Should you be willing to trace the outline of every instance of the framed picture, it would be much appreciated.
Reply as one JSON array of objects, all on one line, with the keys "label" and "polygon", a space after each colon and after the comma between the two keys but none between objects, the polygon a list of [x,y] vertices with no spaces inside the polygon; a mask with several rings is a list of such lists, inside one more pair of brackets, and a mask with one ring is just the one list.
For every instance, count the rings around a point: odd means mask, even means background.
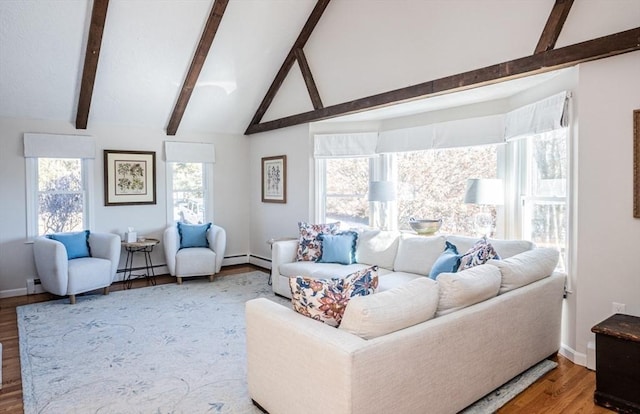
[{"label": "framed picture", "polygon": [[262,159],[262,202],[277,203],[286,203],[286,155],[280,155],[282,156],[264,157]]},{"label": "framed picture", "polygon": [[105,206],[156,204],[156,183],[155,179],[156,167],[155,152],[137,151],[104,150],[104,184]]},{"label": "framed picture", "polygon": [[638,109],[633,112],[633,186],[633,218],[640,218],[640,109]]}]

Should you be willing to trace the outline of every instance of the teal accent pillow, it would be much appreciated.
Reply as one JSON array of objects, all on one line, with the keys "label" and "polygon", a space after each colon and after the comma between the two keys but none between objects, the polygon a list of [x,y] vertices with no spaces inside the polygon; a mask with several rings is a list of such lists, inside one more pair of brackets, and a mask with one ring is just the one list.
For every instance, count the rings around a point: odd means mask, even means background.
[{"label": "teal accent pillow", "polygon": [[318,235],[318,239],[322,241],[322,252],[320,258],[316,261],[319,263],[337,263],[347,265],[356,263],[355,255],[356,251],[357,233],[352,231],[346,231],[335,234],[337,235],[323,234]]},{"label": "teal accent pillow", "polygon": [[90,230],[85,230],[80,232],[57,233],[46,235],[47,238],[61,242],[65,247],[67,254],[68,260],[85,257],[90,257],[91,255],[89,243]]},{"label": "teal accent pillow", "polygon": [[213,223],[199,224],[188,224],[177,222],[178,230],[180,237],[180,249],[184,248],[199,247],[209,247],[207,236],[207,233]]},{"label": "teal accent pillow", "polygon": [[445,249],[441,254],[436,260],[433,265],[430,271],[429,276],[430,278],[435,280],[437,276],[441,273],[456,273],[460,264],[461,256],[457,251],[457,247],[453,244],[447,241]]}]

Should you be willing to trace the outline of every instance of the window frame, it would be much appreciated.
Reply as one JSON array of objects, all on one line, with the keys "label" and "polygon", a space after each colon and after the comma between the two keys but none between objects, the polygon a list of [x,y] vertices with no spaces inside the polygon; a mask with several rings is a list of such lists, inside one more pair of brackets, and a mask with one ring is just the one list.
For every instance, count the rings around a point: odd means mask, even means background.
[{"label": "window frame", "polygon": [[81,179],[83,202],[83,229],[93,230],[94,226],[93,212],[94,210],[94,183],[91,179],[94,175],[95,164],[93,158],[67,157],[25,157],[26,183],[26,238],[27,242],[33,242],[34,239],[41,236],[38,231],[39,229],[39,207],[38,168],[40,159],[59,159],[64,158],[80,160],[81,170]]},{"label": "window frame", "polygon": [[168,161],[165,163],[166,191],[166,221],[167,225],[172,225],[178,223],[173,217],[174,198],[173,197],[174,192],[173,185],[173,163],[179,163],[202,164],[203,180],[202,188],[204,207],[205,212],[203,216],[204,222],[213,222],[214,217],[213,180],[213,167],[212,163],[206,162],[169,161]]}]

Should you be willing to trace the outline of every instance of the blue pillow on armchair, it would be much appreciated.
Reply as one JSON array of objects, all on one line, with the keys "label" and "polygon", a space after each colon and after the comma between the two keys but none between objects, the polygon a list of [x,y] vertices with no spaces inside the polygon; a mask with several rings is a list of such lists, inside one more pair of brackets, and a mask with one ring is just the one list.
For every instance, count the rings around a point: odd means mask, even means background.
[{"label": "blue pillow on armchair", "polygon": [[178,222],[178,230],[180,237],[180,249],[184,248],[199,247],[209,247],[209,243],[207,237],[207,233],[213,223],[199,224],[189,224]]},{"label": "blue pillow on armchair", "polygon": [[91,257],[89,242],[90,230],[85,230],[80,232],[61,233],[57,233],[46,235],[47,238],[61,242],[65,247],[67,254],[69,260],[77,258],[87,257]]},{"label": "blue pillow on armchair", "polygon": [[356,263],[355,255],[356,251],[357,233],[353,231],[346,231],[335,234],[337,235],[323,234],[318,235],[318,239],[322,241],[322,252],[320,258],[316,261],[319,263],[337,263],[347,265]]}]

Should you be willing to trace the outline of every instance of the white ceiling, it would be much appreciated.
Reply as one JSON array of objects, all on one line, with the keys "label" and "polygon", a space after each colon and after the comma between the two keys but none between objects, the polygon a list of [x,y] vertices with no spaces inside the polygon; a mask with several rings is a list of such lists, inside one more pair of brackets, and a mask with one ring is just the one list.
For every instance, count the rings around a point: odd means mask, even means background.
[{"label": "white ceiling", "polygon": [[[555,0],[332,0],[304,49],[325,106],[344,102],[531,54]],[[212,0],[110,0],[88,124],[143,127],[163,131],[166,127],[212,5]],[[177,134],[192,132],[243,134],[317,0],[230,0]],[[0,0],[0,117],[55,120],[74,124],[92,4],[91,0]],[[558,47],[636,27],[640,19],[640,0],[582,0],[574,4],[558,42]],[[343,120],[365,120],[395,117],[508,96],[552,75],[535,77],[353,115]],[[295,64],[264,120],[308,111],[312,109],[299,69]]]}]

